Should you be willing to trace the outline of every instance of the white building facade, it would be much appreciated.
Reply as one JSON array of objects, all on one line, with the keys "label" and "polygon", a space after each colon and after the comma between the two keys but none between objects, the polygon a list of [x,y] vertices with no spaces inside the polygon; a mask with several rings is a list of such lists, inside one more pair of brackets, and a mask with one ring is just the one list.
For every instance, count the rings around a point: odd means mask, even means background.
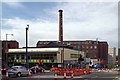
[{"label": "white building facade", "polygon": [[108,48],[108,64],[115,64],[116,60],[116,48]]}]

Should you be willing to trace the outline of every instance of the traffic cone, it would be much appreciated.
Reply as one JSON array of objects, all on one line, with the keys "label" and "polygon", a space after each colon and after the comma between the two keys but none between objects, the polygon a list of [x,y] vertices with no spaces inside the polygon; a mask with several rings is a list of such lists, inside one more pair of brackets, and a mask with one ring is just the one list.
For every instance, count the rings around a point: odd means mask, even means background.
[{"label": "traffic cone", "polygon": [[29,68],[29,72],[28,77],[31,77],[32,76]]},{"label": "traffic cone", "polygon": [[36,69],[35,67],[34,72],[36,75]]},{"label": "traffic cone", "polygon": [[45,74],[45,72],[46,71],[42,70],[42,73]]},{"label": "traffic cone", "polygon": [[[0,74],[2,74],[2,68],[0,68]],[[2,79],[2,75],[0,75],[0,80]]]},{"label": "traffic cone", "polygon": [[5,80],[8,80],[8,70],[6,70],[6,75]]},{"label": "traffic cone", "polygon": [[64,73],[64,79],[66,79],[66,73]]},{"label": "traffic cone", "polygon": [[38,72],[38,76],[40,77],[40,72]]},{"label": "traffic cone", "polygon": [[72,70],[71,77],[72,78],[74,78],[74,74]]},{"label": "traffic cone", "polygon": [[57,80],[57,74],[55,74],[55,76],[54,80]]}]

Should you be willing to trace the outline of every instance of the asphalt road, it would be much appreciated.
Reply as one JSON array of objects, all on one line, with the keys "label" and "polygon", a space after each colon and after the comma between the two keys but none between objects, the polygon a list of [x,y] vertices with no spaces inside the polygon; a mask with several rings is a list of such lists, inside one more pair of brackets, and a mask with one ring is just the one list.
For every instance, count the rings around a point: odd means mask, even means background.
[{"label": "asphalt road", "polygon": [[[84,75],[78,76],[74,76],[74,78],[71,78],[71,76],[67,76],[67,79],[64,80],[120,80],[120,73],[116,72],[94,72],[91,74]],[[21,77],[17,78],[19,77],[14,78],[10,78],[7,80],[63,80],[64,76],[57,76],[57,77],[53,75],[55,74],[51,73],[47,72],[48,73],[42,73],[39,75],[36,74],[31,76],[32,77]]]},{"label": "asphalt road", "polygon": [[120,76],[117,72],[94,72],[94,73],[87,75],[82,75],[82,78],[116,78]]}]

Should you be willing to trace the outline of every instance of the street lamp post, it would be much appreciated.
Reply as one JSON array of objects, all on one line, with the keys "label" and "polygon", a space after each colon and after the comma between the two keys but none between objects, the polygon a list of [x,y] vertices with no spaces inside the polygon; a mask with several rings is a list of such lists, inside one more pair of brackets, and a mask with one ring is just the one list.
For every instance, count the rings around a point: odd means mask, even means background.
[{"label": "street lamp post", "polygon": [[28,33],[29,25],[27,25],[26,30],[26,67],[28,68],[29,65],[28,60]]},{"label": "street lamp post", "polygon": [[7,56],[8,48],[7,37],[9,35],[13,36],[13,34],[6,34],[6,46],[5,53],[6,53],[5,57],[6,59],[5,60],[7,66]]}]

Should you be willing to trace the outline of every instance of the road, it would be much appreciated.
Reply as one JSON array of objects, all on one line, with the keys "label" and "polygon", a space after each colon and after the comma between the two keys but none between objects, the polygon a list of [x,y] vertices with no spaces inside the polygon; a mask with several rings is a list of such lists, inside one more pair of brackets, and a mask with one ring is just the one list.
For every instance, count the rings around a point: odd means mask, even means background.
[{"label": "road", "polygon": [[[72,77],[70,76],[65,77],[68,78],[65,80],[120,80],[120,74],[117,73],[119,72],[94,72],[91,74],[84,75],[78,76],[74,76],[74,78],[70,78]],[[39,74],[35,74],[30,77],[23,77],[17,78],[19,77],[13,78],[9,78],[9,80],[55,80],[55,78],[58,80],[63,80],[64,76],[56,76],[52,73],[50,72],[46,72],[48,73],[42,73],[38,75]]]}]

